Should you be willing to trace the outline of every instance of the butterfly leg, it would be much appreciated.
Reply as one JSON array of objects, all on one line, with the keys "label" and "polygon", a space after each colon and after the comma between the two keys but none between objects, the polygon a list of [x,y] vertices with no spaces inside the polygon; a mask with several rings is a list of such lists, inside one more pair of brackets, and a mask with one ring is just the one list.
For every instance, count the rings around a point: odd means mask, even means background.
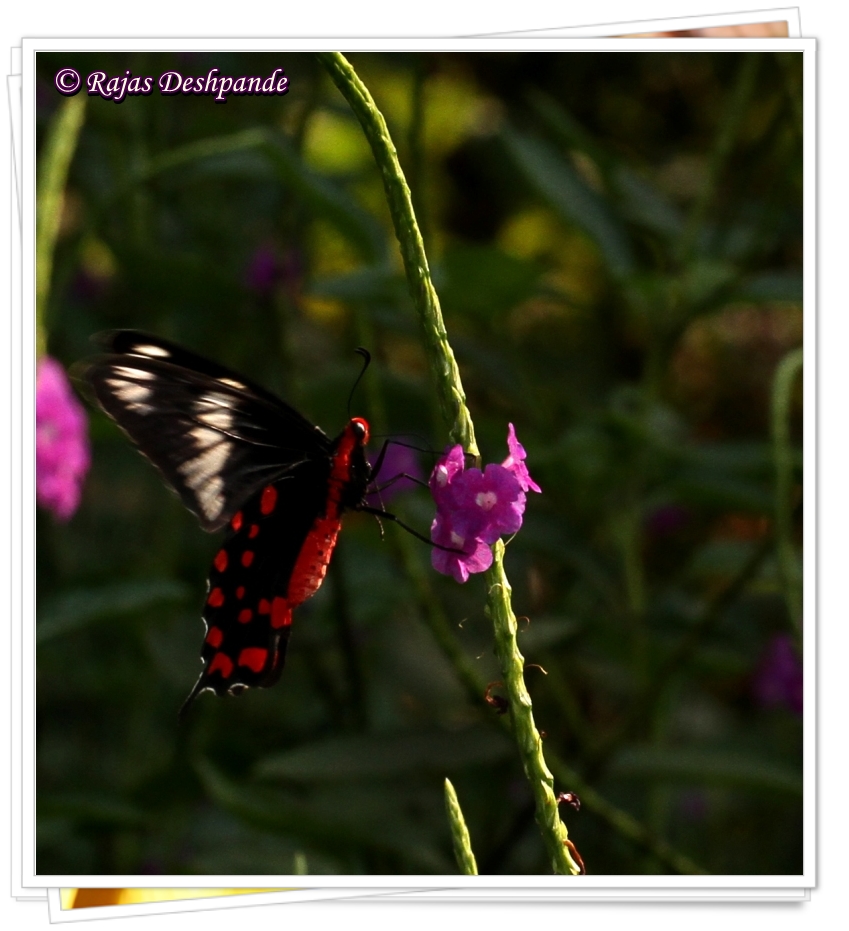
[{"label": "butterfly leg", "polygon": [[394,522],[418,539],[435,548],[454,553],[462,553],[463,551],[456,548],[447,547],[437,543],[420,533],[402,521],[395,515],[390,512],[379,509],[366,506],[361,506],[356,510],[376,516],[378,519],[383,518],[390,520]]}]

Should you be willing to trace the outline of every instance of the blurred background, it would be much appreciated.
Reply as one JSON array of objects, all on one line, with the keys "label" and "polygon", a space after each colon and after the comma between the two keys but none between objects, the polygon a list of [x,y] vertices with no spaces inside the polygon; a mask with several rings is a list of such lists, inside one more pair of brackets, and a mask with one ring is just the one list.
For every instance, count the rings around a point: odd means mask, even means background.
[{"label": "blurred background", "polygon": [[[802,397],[797,378],[775,393],[776,371],[802,341],[802,75],[800,53],[508,53],[353,54],[350,58],[387,119],[409,182],[485,462],[505,458],[507,423],[514,423],[542,495],[533,495],[506,558],[529,689],[557,791],[584,793],[581,811],[561,807],[589,873],[795,874],[802,871],[802,719],[799,627]],[[179,727],[176,712],[200,672],[201,610],[209,564],[218,548],[110,420],[87,407],[92,460],[75,514],[37,514],[37,869],[48,874],[455,874],[443,796],[446,775],[457,787],[481,873],[549,873],[527,784],[494,697],[500,693],[481,575],[462,586],[432,571],[428,546],[365,515],[348,515],[324,587],[296,612],[285,673],[275,688],[224,700],[205,693]],[[377,171],[360,128],[317,62],[308,54],[39,54],[38,124],[41,149],[63,101],[52,81],[60,67],[142,75],[268,74],[283,66],[292,88],[284,97],[128,97],[121,104],[90,97],[64,196],[45,322],[48,354],[66,366],[92,353],[92,333],[133,326],[179,342],[260,380],[334,436],[343,426],[363,344],[375,358],[351,405],[380,433],[441,453],[446,441]],[[427,492],[405,489],[386,504],[425,534],[435,511]],[[434,457],[422,452],[401,466],[428,475]]]}]

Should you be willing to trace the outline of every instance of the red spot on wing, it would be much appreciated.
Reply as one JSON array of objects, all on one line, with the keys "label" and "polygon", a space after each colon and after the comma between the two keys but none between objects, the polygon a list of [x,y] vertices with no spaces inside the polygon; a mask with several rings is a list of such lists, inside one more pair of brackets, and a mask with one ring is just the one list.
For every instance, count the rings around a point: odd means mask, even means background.
[{"label": "red spot on wing", "polygon": [[217,627],[212,626],[209,630],[205,639],[212,647],[217,649],[223,641],[223,632]]},{"label": "red spot on wing", "polygon": [[275,597],[271,606],[271,624],[272,628],[279,628],[291,625],[292,617],[290,608],[286,599],[281,597]]},{"label": "red spot on wing", "polygon": [[231,526],[233,530],[237,532],[241,529],[243,521],[243,516],[241,510],[235,514],[231,520]]},{"label": "red spot on wing", "polygon": [[249,647],[242,650],[237,661],[239,666],[245,666],[257,674],[264,668],[268,655],[268,650],[263,648],[253,647]]},{"label": "red spot on wing", "polygon": [[249,533],[249,538],[254,539],[258,534],[260,529],[258,524],[252,524]]},{"label": "red spot on wing", "polygon": [[267,615],[271,613],[271,605],[269,601],[264,598],[260,600],[258,607],[258,613],[262,615]]},{"label": "red spot on wing", "polygon": [[263,515],[266,516],[272,513],[276,505],[277,499],[277,490],[272,486],[270,485],[265,487],[262,493],[260,505],[260,510]]},{"label": "red spot on wing", "polygon": [[236,599],[240,600],[244,597],[245,591],[245,586],[238,586],[236,590]]},{"label": "red spot on wing", "polygon": [[254,552],[250,550],[246,550],[242,555],[241,561],[243,566],[246,568],[250,567],[253,561],[255,556]]},{"label": "red spot on wing", "polygon": [[239,623],[245,624],[250,622],[253,616],[252,609],[246,608],[240,611],[238,618]]},{"label": "red spot on wing", "polygon": [[219,607],[224,604],[225,597],[220,587],[216,587],[211,592],[208,598],[208,604],[212,607]]},{"label": "red spot on wing", "polygon": [[216,556],[213,563],[215,568],[219,573],[223,573],[226,569],[228,564],[228,553],[223,549],[221,549]]},{"label": "red spot on wing", "polygon": [[213,658],[207,670],[207,676],[217,671],[220,672],[221,676],[225,679],[229,678],[233,671],[234,666],[232,660],[222,652],[217,652]]}]

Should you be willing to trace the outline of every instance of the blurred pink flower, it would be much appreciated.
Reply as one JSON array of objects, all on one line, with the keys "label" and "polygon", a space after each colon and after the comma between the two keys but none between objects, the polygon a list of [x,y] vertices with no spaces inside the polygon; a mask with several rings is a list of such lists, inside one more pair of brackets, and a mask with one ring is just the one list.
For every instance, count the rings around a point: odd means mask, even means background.
[{"label": "blurred pink flower", "polygon": [[67,521],[76,510],[80,501],[83,483],[90,464],[87,419],[83,408],[74,394],[62,365],[50,357],[44,357],[38,362],[36,390],[36,487],[38,503],[52,512],[61,521]]},{"label": "blurred pink flower", "polygon": [[752,682],[753,695],[758,704],[765,708],[786,707],[798,715],[802,715],[803,705],[803,678],[802,667],[794,646],[792,638],[787,634],[776,634],[771,639],[762,657]]},{"label": "blurred pink flower", "polygon": [[647,515],[645,522],[645,528],[651,536],[662,537],[670,536],[685,528],[692,519],[692,515],[688,508],[675,504],[666,504],[656,508]]},{"label": "blurred pink flower", "polygon": [[373,491],[367,495],[367,503],[373,507],[382,507],[400,494],[414,490],[417,486],[416,482],[403,476],[409,475],[415,480],[423,481],[424,476],[415,450],[397,443],[389,443],[379,472],[372,484],[377,487],[389,481],[393,482],[379,492]]},{"label": "blurred pink flower", "polygon": [[252,255],[246,272],[245,281],[248,288],[263,294],[267,294],[272,290],[280,275],[280,270],[275,252],[267,244],[257,248]]}]

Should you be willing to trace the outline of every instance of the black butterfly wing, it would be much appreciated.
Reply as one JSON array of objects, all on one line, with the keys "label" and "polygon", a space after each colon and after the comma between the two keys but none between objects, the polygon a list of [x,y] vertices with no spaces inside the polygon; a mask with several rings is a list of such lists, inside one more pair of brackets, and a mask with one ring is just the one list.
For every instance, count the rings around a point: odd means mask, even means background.
[{"label": "black butterfly wing", "polygon": [[80,366],[73,372],[89,385],[100,405],[154,464],[207,531],[219,530],[259,490],[304,462],[328,460],[331,444],[325,433],[275,396],[239,374],[165,340],[141,332],[125,330],[103,335],[107,353]]},{"label": "black butterfly wing", "polygon": [[[202,651],[204,669],[184,705],[181,715],[201,691],[210,689],[218,695],[237,694],[245,688],[273,686],[283,668],[293,609],[301,600],[292,583],[296,572],[304,575],[304,552],[311,549],[305,544],[318,533],[325,534],[320,518],[326,511],[331,461],[328,457],[323,463],[311,462],[295,467],[288,475],[263,489],[231,517],[228,535],[214,559],[203,614],[207,629]],[[317,542],[319,557],[326,564],[335,543],[335,536]]]}]

